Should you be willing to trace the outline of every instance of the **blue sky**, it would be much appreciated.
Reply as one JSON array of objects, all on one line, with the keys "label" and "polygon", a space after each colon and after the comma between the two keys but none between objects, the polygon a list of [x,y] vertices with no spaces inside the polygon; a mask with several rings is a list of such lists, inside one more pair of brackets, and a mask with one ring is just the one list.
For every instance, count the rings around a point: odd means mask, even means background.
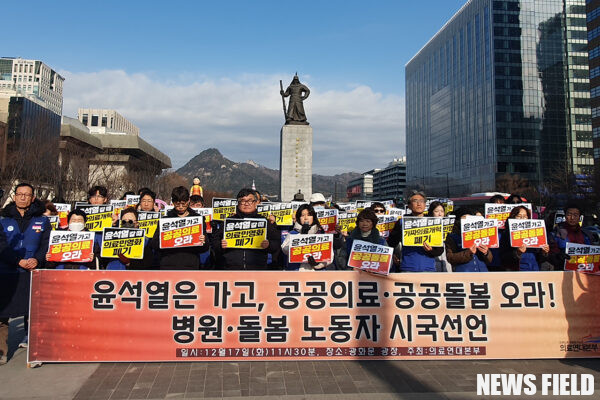
[{"label": "blue sky", "polygon": [[[35,2],[3,4],[3,32],[13,32],[2,44],[1,56],[17,56],[42,60],[66,76],[64,114],[74,116],[78,107],[103,107],[116,109],[139,126],[143,137],[169,155],[176,168],[205,148],[215,146],[235,161],[253,159],[270,167],[278,167],[278,133],[283,119],[278,91],[279,78],[288,84],[295,70],[311,89],[311,96],[305,104],[308,118],[315,131],[315,173],[335,173],[350,170],[360,171],[385,166],[392,157],[404,154],[404,65],[465,2],[456,0],[431,0],[427,1],[321,1],[287,2],[282,1],[160,2],[116,1],[88,2]],[[386,143],[378,154],[359,157],[369,136],[383,138]],[[344,156],[338,158],[339,147],[340,141],[348,146]],[[34,17],[25,18],[24,7],[37,10]],[[178,142],[194,142],[193,146],[184,146]]]}]

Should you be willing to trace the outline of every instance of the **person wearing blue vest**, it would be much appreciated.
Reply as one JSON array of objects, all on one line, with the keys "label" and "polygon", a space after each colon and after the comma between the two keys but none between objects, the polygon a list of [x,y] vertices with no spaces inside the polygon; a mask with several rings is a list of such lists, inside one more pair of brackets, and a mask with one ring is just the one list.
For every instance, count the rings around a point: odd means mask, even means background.
[{"label": "person wearing blue vest", "polygon": [[461,223],[461,219],[465,219],[469,216],[475,216],[475,211],[467,207],[463,207],[456,211],[456,217],[454,226],[452,232],[447,236],[445,244],[447,260],[452,266],[453,272],[488,272],[488,265],[492,262],[493,256],[491,251],[486,245],[472,246],[466,249],[462,246]]},{"label": "person wearing blue vest", "polygon": [[[400,272],[436,272],[435,258],[441,256],[444,251],[444,247],[432,247],[425,240],[422,246],[403,246],[402,250],[400,268]],[[406,216],[423,217],[426,207],[426,194],[420,191],[413,191],[408,199],[408,207],[412,212]],[[402,230],[402,220],[399,220],[391,231],[387,241],[389,246],[395,248],[402,242],[403,233]]]},{"label": "person wearing blue vest", "polygon": [[[510,271],[539,271],[542,263],[548,259],[550,248],[547,243],[540,248],[527,248],[524,244],[520,247],[511,247],[510,238],[510,233],[509,228],[506,228],[506,233],[500,238],[500,251],[501,263],[503,270]],[[514,207],[507,219],[531,219],[531,211],[527,208],[523,206]]]},{"label": "person wearing blue vest", "polygon": [[51,226],[47,217],[43,215],[45,208],[44,203],[35,198],[33,187],[27,183],[21,183],[16,186],[14,194],[14,201],[9,204],[2,210],[0,222],[6,235],[7,249],[1,254],[0,261],[0,318],[0,341],[6,342],[8,338],[8,328],[9,318],[24,316],[24,322],[26,335],[18,347],[27,347],[28,339],[27,335],[28,321],[30,271],[40,266],[44,263],[47,250]]}]

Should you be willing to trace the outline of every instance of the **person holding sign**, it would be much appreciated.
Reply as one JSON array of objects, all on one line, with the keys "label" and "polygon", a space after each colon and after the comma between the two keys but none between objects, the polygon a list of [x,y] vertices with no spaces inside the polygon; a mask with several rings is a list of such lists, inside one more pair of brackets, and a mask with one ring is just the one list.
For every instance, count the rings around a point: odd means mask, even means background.
[{"label": "person holding sign", "polygon": [[[403,246],[400,262],[400,268],[401,272],[436,272],[435,262],[435,258],[441,256],[444,251],[444,247],[431,247],[427,241],[423,241],[422,246]],[[408,207],[412,213],[405,216],[419,217],[424,217],[426,205],[426,194],[420,191],[413,191],[408,198]],[[402,225],[402,218],[395,225],[388,238],[388,246],[395,248],[402,243],[403,234]]]},{"label": "person holding sign", "polygon": [[582,209],[578,204],[572,203],[565,206],[565,221],[559,224],[554,231],[553,234],[552,253],[564,253],[567,242],[582,244],[591,244],[591,240],[581,228],[580,224],[580,220],[582,213]]},{"label": "person holding sign", "polygon": [[[80,269],[82,270],[95,269],[96,265],[94,259],[94,253],[97,253],[99,244],[95,239],[90,259],[77,262],[58,262],[48,261],[50,258],[50,250],[46,255],[46,259],[45,268],[54,269]],[[75,232],[83,232],[88,231],[85,227],[87,217],[85,212],[79,209],[74,209],[67,216],[68,224],[66,231]]]},{"label": "person holding sign", "polygon": [[[427,214],[427,215],[433,217],[445,217],[445,209],[443,203],[439,201],[431,201]],[[437,272],[452,272],[450,265],[447,261],[445,247],[443,253],[439,256],[435,257],[435,268]]]},{"label": "person holding sign", "polygon": [[475,215],[475,211],[466,207],[462,207],[456,213],[456,218],[453,230],[447,237],[445,244],[447,260],[452,266],[453,271],[458,272],[489,272],[487,267],[492,261],[492,254],[488,246],[482,244],[478,245],[474,244],[470,247],[465,249],[462,244],[461,225],[461,220]]},{"label": "person holding sign", "polygon": [[[150,239],[144,236],[144,244],[143,259],[131,259],[120,252],[117,259],[104,258],[107,270],[142,270],[153,269],[153,263],[154,257],[152,249],[149,245]],[[133,207],[129,207],[124,209],[121,213],[120,223],[119,224],[120,228],[138,229],[138,215],[137,210]]]},{"label": "person holding sign", "polygon": [[[160,234],[158,231],[152,239],[150,245],[153,251],[158,255],[160,268],[162,270],[196,270],[200,268],[200,254],[210,251],[209,246],[204,234],[200,235],[201,246],[186,246],[170,248],[160,248]],[[172,189],[171,198],[174,208],[168,211],[166,215],[167,218],[179,218],[195,216],[199,216],[196,212],[189,207],[190,203],[190,197],[188,189],[182,186]],[[201,232],[206,232],[205,227]]]},{"label": "person holding sign", "polygon": [[[287,256],[290,250],[290,245],[294,236],[298,234],[323,234],[325,233],[319,223],[316,212],[312,206],[304,204],[297,209],[295,217],[295,222],[292,230],[290,230],[281,247],[283,253]],[[297,263],[287,263],[286,270],[298,270],[303,271],[324,270],[330,264],[332,260],[325,260],[321,262],[316,262],[313,256],[309,256],[307,262]],[[340,233],[336,232],[334,236],[333,249],[340,249],[343,240]]]},{"label": "person holding sign", "polygon": [[143,189],[140,193],[139,204],[138,202],[137,209],[139,211],[144,211],[149,212],[158,211],[158,206],[157,208],[155,204],[156,198],[156,194],[149,189]]},{"label": "person holding sign", "polygon": [[[216,264],[227,270],[250,270],[267,269],[268,252],[272,254],[281,249],[280,245],[281,241],[279,233],[273,224],[267,223],[266,239],[261,242],[259,249],[245,248],[228,248],[228,244],[224,234],[224,224],[216,229],[213,228],[213,241],[212,245],[216,252],[219,262]],[[243,188],[237,195],[237,200],[236,213],[230,218],[237,219],[262,219],[268,221],[265,217],[258,214],[257,209],[258,198],[254,190],[247,188]]]},{"label": "person holding sign", "polygon": [[[544,244],[541,248],[527,248],[526,244],[523,244],[519,247],[511,247],[510,238],[510,232],[507,226],[506,233],[501,237],[500,244],[500,253],[502,270],[507,271],[539,271],[541,263],[547,261],[550,248],[548,244]],[[508,219],[531,219],[531,212],[527,207],[520,206],[512,209]]]},{"label": "person holding sign", "polygon": [[375,228],[378,222],[378,218],[371,208],[366,208],[358,214],[356,222],[357,228],[353,229],[346,239],[346,248],[348,256],[351,252],[354,240],[359,240],[379,245],[386,245],[385,238],[381,237],[380,232]]}]

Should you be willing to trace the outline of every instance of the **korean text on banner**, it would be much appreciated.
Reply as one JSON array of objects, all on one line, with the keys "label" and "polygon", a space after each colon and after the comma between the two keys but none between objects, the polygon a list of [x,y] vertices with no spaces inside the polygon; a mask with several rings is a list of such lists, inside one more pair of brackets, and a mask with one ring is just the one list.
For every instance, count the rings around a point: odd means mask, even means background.
[{"label": "korean text on banner", "polygon": [[145,230],[145,237],[152,238],[157,230],[160,219],[160,212],[148,211],[138,211],[138,228]]},{"label": "korean text on banner", "polygon": [[128,258],[133,259],[142,259],[144,251],[144,243],[145,231],[142,229],[118,228],[114,228],[104,228],[102,235],[102,242],[101,257],[108,258],[118,258],[120,253]]},{"label": "korean text on banner", "polygon": [[333,233],[337,224],[338,218],[338,209],[316,209],[317,216],[319,223],[326,233]]},{"label": "korean text on banner", "polygon": [[386,246],[378,245],[359,240],[353,240],[352,247],[349,257],[348,266],[370,272],[388,276],[392,261],[393,248]]},{"label": "korean text on banner", "polygon": [[140,196],[138,195],[126,195],[126,206],[129,207],[133,207],[138,205],[140,200]]},{"label": "korean text on banner", "polygon": [[398,220],[404,216],[406,212],[404,209],[394,208],[390,208],[388,209],[387,210],[387,214],[391,216],[395,216],[397,220]]},{"label": "korean text on banner", "polygon": [[226,218],[224,224],[224,238],[227,242],[227,248],[261,249],[261,243],[266,240],[267,220],[262,218],[252,218],[242,219]]},{"label": "korean text on banner", "polygon": [[262,203],[257,206],[257,212],[261,215],[267,218],[272,214],[275,218],[275,223],[278,225],[289,226],[293,225],[293,216],[295,212],[291,203]]},{"label": "korean text on banner", "polygon": [[338,223],[340,227],[341,232],[350,232],[355,229],[356,225],[357,213],[341,213],[338,217]]},{"label": "korean text on banner", "polygon": [[288,257],[289,263],[299,263],[308,262],[308,257],[312,256],[316,262],[330,262],[333,258],[333,234],[293,234],[290,243],[290,249]]},{"label": "korean text on banner", "polygon": [[228,217],[232,216],[236,213],[237,205],[237,199],[219,198],[213,198],[212,201],[213,215],[213,219],[217,221],[224,221]]},{"label": "korean text on banner", "polygon": [[547,244],[546,229],[544,220],[522,219],[508,219],[507,222],[510,235],[510,242],[512,247],[519,247],[524,245],[528,248],[538,248]]},{"label": "korean text on banner", "polygon": [[444,241],[445,241],[448,235],[452,232],[455,222],[455,218],[454,216],[451,216],[447,217],[443,217],[443,237]]},{"label": "korean text on banner", "polygon": [[484,219],[483,217],[476,219],[467,218],[461,220],[462,247],[465,249],[469,248],[474,245],[477,246],[484,245],[490,248],[498,248],[499,244],[498,233],[498,220],[494,219]]},{"label": "korean text on banner", "polygon": [[60,219],[61,218],[57,215],[51,215],[47,217],[50,223],[52,230],[56,230],[59,229]]},{"label": "korean text on banner", "polygon": [[200,246],[204,244],[203,235],[203,216],[191,216],[193,217],[173,218],[163,218],[159,221],[160,249],[185,247]]},{"label": "korean text on banner", "polygon": [[205,224],[206,233],[212,233],[212,226],[211,222],[213,219],[213,209],[211,208],[192,208],[197,214],[204,217],[204,226]]},{"label": "korean text on banner", "polygon": [[505,229],[505,223],[509,216],[511,211],[516,207],[521,206],[526,207],[531,213],[532,207],[530,203],[512,204],[485,203],[485,219],[496,219],[499,221],[498,228],[501,229]]},{"label": "korean text on banner", "polygon": [[114,215],[118,218],[120,218],[120,212],[127,207],[127,201],[125,200],[110,200],[110,203],[113,207],[113,215]]},{"label": "korean text on banner", "polygon": [[402,217],[402,223],[403,233],[402,242],[403,246],[417,246],[421,247],[425,241],[432,247],[439,247],[443,246],[443,219],[440,217]]},{"label": "korean text on banner", "polygon": [[93,252],[94,232],[83,231],[79,232],[65,231],[51,231],[49,239],[48,256],[47,260],[53,262],[87,262],[93,260]]},{"label": "korean text on banner", "polygon": [[398,219],[394,216],[387,215],[383,215],[378,217],[378,222],[375,228],[381,233],[381,237],[385,238],[389,237],[390,232],[394,227]]},{"label": "korean text on banner", "polygon": [[596,274],[600,274],[600,246],[587,245],[567,242],[565,250],[566,254],[571,257],[565,261],[565,270],[570,270]]},{"label": "korean text on banner", "polygon": [[65,229],[68,225],[68,215],[71,210],[71,204],[63,203],[54,203],[55,206],[58,213],[59,219],[59,227]]},{"label": "korean text on banner", "polygon": [[107,227],[111,227],[112,223],[113,205],[92,205],[86,204],[76,206],[76,209],[79,209],[85,212],[87,217],[85,226],[89,231],[100,232]]},{"label": "korean text on banner", "polygon": [[380,276],[359,271],[302,272],[266,271],[90,271],[33,269],[32,276],[28,361],[104,362],[288,360],[515,359],[551,358],[600,358],[600,306],[600,276],[569,271],[506,272],[494,274],[462,273],[458,281],[455,274],[402,273]]}]

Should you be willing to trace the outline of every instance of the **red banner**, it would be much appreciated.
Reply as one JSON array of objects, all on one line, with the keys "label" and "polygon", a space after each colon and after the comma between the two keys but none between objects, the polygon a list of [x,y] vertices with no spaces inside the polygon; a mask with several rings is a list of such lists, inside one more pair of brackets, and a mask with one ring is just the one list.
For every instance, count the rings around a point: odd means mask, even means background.
[{"label": "red banner", "polygon": [[358,240],[353,240],[352,247],[349,257],[348,266],[377,274],[388,275],[392,261],[393,248],[385,246],[373,244],[372,243]]},{"label": "red banner", "polygon": [[159,220],[160,248],[170,248],[183,247],[200,246],[205,242],[200,238],[203,234],[203,217],[199,216],[193,216],[195,217],[173,218],[163,218]]},{"label": "red banner", "polygon": [[290,243],[289,259],[287,260],[291,263],[299,263],[308,262],[308,257],[312,256],[316,262],[331,262],[333,259],[333,234],[312,234],[308,235],[298,234],[293,234]]},{"label": "red banner", "polygon": [[498,221],[494,219],[484,219],[483,217],[475,219],[467,218],[461,220],[462,246],[464,249],[469,248],[474,245],[478,246],[483,245],[487,246],[490,248],[496,248],[499,246],[498,233]]},{"label": "red banner", "polygon": [[600,276],[570,272],[465,273],[455,274],[401,273],[382,277],[360,271],[321,272],[215,271],[115,271],[33,270],[32,277],[29,346],[29,361],[51,362],[249,360],[412,359],[528,359],[533,358],[600,357]]},{"label": "red banner", "polygon": [[49,245],[47,255],[47,261],[56,262],[90,262],[93,258],[93,250],[94,232],[80,231],[82,232],[62,231],[50,231]]},{"label": "red banner", "polygon": [[538,248],[547,244],[546,231],[544,220],[518,219],[508,219],[507,223],[510,234],[510,242],[512,247],[520,247],[524,245],[528,248]]}]

